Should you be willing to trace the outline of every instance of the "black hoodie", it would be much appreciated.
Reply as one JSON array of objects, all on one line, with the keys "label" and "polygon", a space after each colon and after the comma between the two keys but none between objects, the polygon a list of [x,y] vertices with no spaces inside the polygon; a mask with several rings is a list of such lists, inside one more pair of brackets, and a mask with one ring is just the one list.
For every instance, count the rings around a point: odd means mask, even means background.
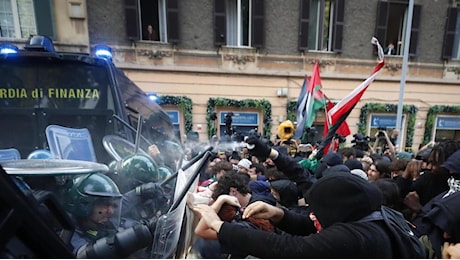
[{"label": "black hoodie", "polygon": [[[442,252],[441,248],[445,240],[451,243],[460,243],[460,190],[456,187],[446,188],[446,191],[441,193],[426,203],[417,217],[413,221],[413,222],[417,228],[413,232],[418,236],[427,235],[431,243],[437,258],[442,258]],[[446,174],[456,180],[460,180],[460,150],[451,155],[441,166],[443,168],[447,170]],[[443,236],[444,232],[448,233],[450,238],[446,240]]]},{"label": "black hoodie", "polygon": [[245,229],[229,223],[224,223],[218,233],[218,240],[229,249],[234,249],[259,258],[391,258],[395,256],[384,222],[380,220],[369,222],[355,222],[381,207],[381,194],[378,188],[359,177],[351,174],[331,173],[315,183],[308,194],[308,200],[311,209],[322,224],[323,230],[318,233],[309,217],[284,209],[284,217],[276,226],[287,232],[282,234],[271,233],[262,231]]},{"label": "black hoodie", "polygon": [[283,179],[278,179],[280,180],[271,181],[270,184],[271,187],[278,192],[280,199],[278,202],[283,206],[289,209],[302,214],[307,214],[307,208],[304,206],[299,206],[298,202],[299,198],[298,196],[297,187],[295,183],[289,180]]},{"label": "black hoodie", "polygon": [[317,181],[308,193],[307,202],[310,206],[309,209],[314,212],[323,228],[330,226],[335,223],[340,222],[350,222],[358,220],[368,215],[373,211],[380,210],[382,198],[381,191],[362,178],[349,174],[345,174],[340,171],[335,173],[331,173]]}]

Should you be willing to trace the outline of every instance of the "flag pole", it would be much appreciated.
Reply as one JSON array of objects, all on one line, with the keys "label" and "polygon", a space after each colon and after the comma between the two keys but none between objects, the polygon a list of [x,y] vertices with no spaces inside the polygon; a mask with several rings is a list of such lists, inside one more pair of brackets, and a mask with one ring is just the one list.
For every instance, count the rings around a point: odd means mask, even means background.
[{"label": "flag pole", "polygon": [[402,141],[401,135],[402,131],[402,122],[403,102],[405,87],[406,79],[407,67],[409,52],[410,41],[412,22],[413,14],[414,0],[409,0],[409,3],[407,21],[405,31],[404,47],[403,52],[402,74],[400,83],[399,100],[398,104],[397,113],[396,128],[399,132],[396,143],[397,145],[397,152],[401,151],[402,145],[401,141]]}]

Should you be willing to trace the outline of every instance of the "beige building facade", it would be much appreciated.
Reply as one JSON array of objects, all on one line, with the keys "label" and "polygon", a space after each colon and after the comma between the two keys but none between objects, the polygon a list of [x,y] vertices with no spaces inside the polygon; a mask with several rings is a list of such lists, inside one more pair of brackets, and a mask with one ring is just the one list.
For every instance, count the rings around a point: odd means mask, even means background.
[{"label": "beige building facade", "polygon": [[[312,57],[308,60],[297,58],[287,62],[281,63],[272,57],[263,57],[262,65],[271,69],[259,68],[258,58],[254,58],[251,64],[243,64],[233,61],[221,62],[225,59],[211,58],[203,63],[203,57],[189,58],[187,64],[180,64],[181,58],[173,57],[154,60],[134,68],[121,62],[117,65],[123,67],[128,76],[138,84],[144,91],[161,95],[185,96],[193,99],[193,130],[198,132],[202,141],[209,138],[206,127],[208,123],[207,104],[210,98],[225,98],[234,100],[257,99],[266,99],[271,103],[272,111],[271,140],[275,139],[279,124],[287,119],[287,107],[290,102],[297,102],[305,75],[311,76],[315,60],[319,60],[323,91],[326,96],[335,102],[340,100],[365,80],[377,63],[377,59],[364,63],[359,60],[349,60],[345,61],[334,58],[325,59],[318,55],[316,59]],[[399,101],[401,84],[404,84],[403,104],[416,107],[415,117],[412,149],[418,149],[418,145],[424,142],[425,129],[428,110],[436,105],[459,106],[459,80],[457,75],[444,76],[443,68],[434,64],[429,67],[417,66],[409,62],[406,83],[401,83],[402,57],[385,57],[386,64],[375,80],[369,87],[347,119],[348,124],[352,133],[358,133],[360,124],[365,124],[365,134],[370,136],[376,132],[371,130],[370,118],[374,114],[371,110],[364,122],[360,120],[361,110],[368,103],[397,105]],[[218,107],[215,112],[226,111],[254,111],[254,109],[231,107]],[[173,69],[161,67],[162,60],[167,63],[167,59],[178,60]],[[213,63],[216,65],[198,69],[187,69],[193,61],[199,61],[193,68]],[[324,111],[318,111],[316,124],[323,125]],[[378,115],[396,115],[396,111],[374,111]],[[402,127],[405,134],[409,121],[405,120]],[[411,117],[411,112],[403,112],[405,118]],[[224,126],[218,124],[217,133]],[[264,127],[261,122],[258,127],[259,131]],[[459,138],[458,134],[454,134],[454,138]],[[445,116],[457,114],[446,113]],[[348,141],[354,139],[349,135]],[[408,137],[403,134],[404,141]],[[144,57],[134,57],[140,60]]]}]

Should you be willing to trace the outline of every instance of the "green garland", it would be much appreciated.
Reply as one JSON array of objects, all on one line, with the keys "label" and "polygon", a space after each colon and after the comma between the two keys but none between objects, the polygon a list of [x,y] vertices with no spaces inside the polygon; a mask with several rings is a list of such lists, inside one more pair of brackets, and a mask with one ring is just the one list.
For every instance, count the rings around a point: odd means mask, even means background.
[{"label": "green garland", "polygon": [[[368,114],[371,112],[388,112],[393,113],[397,112],[397,105],[392,104],[368,103],[361,108],[361,113],[358,121],[362,123],[359,126],[358,132],[365,135],[366,128],[366,124],[361,122],[367,122],[368,118]],[[412,147],[415,124],[416,113],[419,109],[413,105],[403,105],[403,113],[408,113],[408,121],[407,128],[406,145],[405,143],[406,150]]]},{"label": "green garland", "polygon": [[294,122],[297,120],[296,114],[297,106],[297,101],[289,101],[287,104],[286,110],[287,120]]},{"label": "green garland", "polygon": [[183,96],[171,96],[166,95],[162,96],[158,96],[157,104],[162,105],[177,105],[179,110],[183,113],[184,117],[185,125],[184,129],[186,134],[192,131],[193,127],[192,120],[192,102],[190,98]]},{"label": "green garland", "polygon": [[255,108],[263,112],[263,120],[264,124],[263,135],[265,138],[270,139],[272,118],[271,117],[271,106],[270,102],[264,99],[259,100],[248,99],[239,101],[225,98],[209,98],[207,106],[207,117],[206,115],[207,123],[207,132],[209,138],[216,134],[216,130],[212,121],[210,118],[211,113],[215,111],[215,107],[219,106],[222,107],[234,107],[242,109],[247,108]]},{"label": "green garland", "polygon": [[426,144],[430,142],[432,134],[434,123],[435,125],[436,116],[440,113],[460,113],[460,106],[453,106],[435,105],[430,108],[427,114],[427,118],[425,123],[424,144]]}]

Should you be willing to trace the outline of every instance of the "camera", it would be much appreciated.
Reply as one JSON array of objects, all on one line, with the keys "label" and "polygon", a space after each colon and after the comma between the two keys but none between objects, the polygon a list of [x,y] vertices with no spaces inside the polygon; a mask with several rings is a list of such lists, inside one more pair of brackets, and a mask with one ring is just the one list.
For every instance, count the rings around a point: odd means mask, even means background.
[{"label": "camera", "polygon": [[234,116],[234,113],[232,112],[228,112],[225,116],[225,123],[227,124],[231,124],[232,122],[232,116]]},{"label": "camera", "polygon": [[261,133],[257,132],[257,128],[249,130],[248,135],[248,137],[250,137],[254,136],[258,138],[261,138]]},{"label": "camera", "polygon": [[285,127],[284,129],[284,133],[288,133],[286,134],[292,133],[292,131],[293,129],[289,127]]},{"label": "camera", "polygon": [[334,138],[335,137],[337,140],[338,138],[339,143],[343,143],[346,142],[346,138],[343,136],[339,134],[335,134]]},{"label": "camera", "polygon": [[365,139],[363,135],[359,133],[353,135],[354,138],[355,139],[350,142],[352,143],[360,143],[364,142],[364,138]]},{"label": "camera", "polygon": [[357,133],[353,135],[354,138],[355,139],[350,142],[355,144],[352,146],[362,151],[368,151],[369,146],[368,148],[369,141],[371,141],[371,138],[368,136],[364,136],[363,134]]}]

